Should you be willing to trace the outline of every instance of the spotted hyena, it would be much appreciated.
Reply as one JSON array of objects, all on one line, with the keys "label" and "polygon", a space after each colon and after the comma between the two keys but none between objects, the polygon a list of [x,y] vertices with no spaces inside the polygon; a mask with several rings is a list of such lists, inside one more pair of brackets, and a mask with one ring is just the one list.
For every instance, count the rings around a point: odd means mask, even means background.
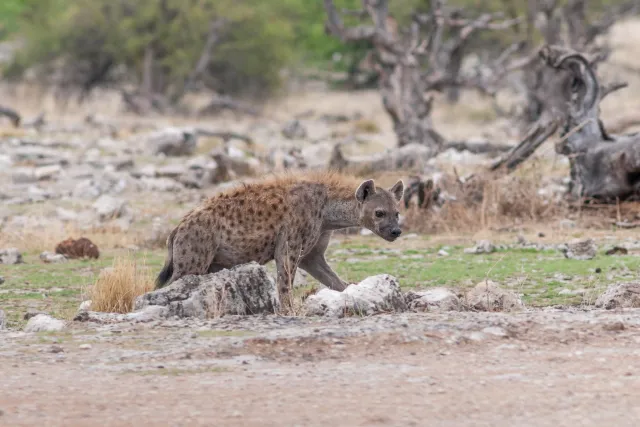
[{"label": "spotted hyena", "polygon": [[167,238],[168,258],[156,281],[156,287],[160,288],[186,275],[211,273],[240,264],[254,261],[263,264],[275,259],[277,271],[277,281],[281,299],[287,296],[297,268],[302,268],[324,285],[334,290],[343,291],[347,285],[328,265],[324,255],[333,230],[357,226],[366,228],[388,241],[394,241],[402,234],[398,221],[398,203],[402,198],[404,186],[401,180],[388,190],[377,186],[372,179],[362,181],[353,177],[336,173],[315,173],[285,175],[248,184],[214,196],[187,214]]}]

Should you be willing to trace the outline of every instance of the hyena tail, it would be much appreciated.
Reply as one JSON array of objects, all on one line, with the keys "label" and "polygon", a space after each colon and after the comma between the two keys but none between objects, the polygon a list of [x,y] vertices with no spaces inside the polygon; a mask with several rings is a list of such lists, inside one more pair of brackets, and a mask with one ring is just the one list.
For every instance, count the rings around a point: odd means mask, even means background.
[{"label": "hyena tail", "polygon": [[174,268],[173,267],[173,242],[178,229],[177,226],[170,234],[167,240],[168,256],[164,265],[157,278],[155,282],[156,289],[164,287],[173,275]]}]

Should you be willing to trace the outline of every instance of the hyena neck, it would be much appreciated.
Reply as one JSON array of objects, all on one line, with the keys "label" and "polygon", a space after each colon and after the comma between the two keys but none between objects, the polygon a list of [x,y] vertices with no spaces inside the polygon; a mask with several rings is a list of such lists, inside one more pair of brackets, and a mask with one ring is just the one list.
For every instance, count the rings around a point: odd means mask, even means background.
[{"label": "hyena neck", "polygon": [[334,230],[358,226],[360,225],[360,219],[358,203],[354,196],[353,200],[347,199],[329,199],[324,209],[323,222],[322,227],[323,231]]}]

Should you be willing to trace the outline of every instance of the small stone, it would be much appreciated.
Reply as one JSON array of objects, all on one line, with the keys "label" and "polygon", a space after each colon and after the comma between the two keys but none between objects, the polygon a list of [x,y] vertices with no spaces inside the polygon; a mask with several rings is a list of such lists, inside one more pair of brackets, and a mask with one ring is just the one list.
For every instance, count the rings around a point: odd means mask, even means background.
[{"label": "small stone", "polygon": [[606,251],[606,255],[610,256],[615,255],[627,255],[628,253],[628,249],[618,246],[614,246],[614,247]]},{"label": "small stone", "polygon": [[543,238],[546,237],[545,233],[541,232],[539,232],[538,235],[539,238]]},{"label": "small stone", "polygon": [[625,329],[625,326],[623,322],[619,321],[614,322],[603,325],[603,329],[607,331],[621,331]]},{"label": "small stone", "polygon": [[490,241],[486,240],[482,240],[477,243],[475,247],[469,248],[464,249],[464,253],[469,254],[486,254],[493,253],[496,249],[494,245]]},{"label": "small stone", "polygon": [[119,199],[113,197],[108,195],[101,195],[96,201],[93,205],[94,210],[98,215],[101,221],[104,221],[119,218],[125,213],[127,205],[126,201]]},{"label": "small stone", "polygon": [[61,320],[57,319],[45,314],[39,314],[29,319],[29,320],[24,329],[25,332],[47,332],[60,331],[65,328],[65,322]]},{"label": "small stone", "polygon": [[632,282],[630,283],[618,283],[610,285],[605,292],[598,297],[595,303],[596,308],[604,308],[608,310],[622,308],[636,308],[640,307],[640,284]]},{"label": "small stone", "polygon": [[1,275],[0,277],[0,285],[3,284],[4,284],[5,280]]},{"label": "small stone", "polygon": [[456,311],[461,309],[461,304],[459,298],[451,291],[445,288],[434,288],[423,291],[410,291],[405,294],[405,299],[408,303],[409,309],[417,311]]},{"label": "small stone", "polygon": [[523,303],[520,297],[512,291],[500,288],[495,282],[488,280],[479,283],[471,290],[467,293],[466,298],[465,305],[472,310],[485,311],[509,311],[518,309],[523,307]]},{"label": "small stone", "polygon": [[602,271],[603,270],[599,267],[595,269],[595,273],[598,274],[600,274]]},{"label": "small stone", "polygon": [[490,335],[501,337],[507,337],[508,335],[507,331],[500,327],[487,327],[482,330],[483,333]]},{"label": "small stone", "polygon": [[90,350],[92,348],[91,344],[86,343],[84,344],[79,345],[79,349],[84,350]]},{"label": "small stone", "polygon": [[64,255],[60,254],[51,253],[47,251],[46,251],[42,253],[41,253],[39,257],[42,262],[55,264],[56,263],[63,263],[68,261],[66,257]]},{"label": "small stone", "polygon": [[368,236],[373,234],[374,233],[370,230],[365,228],[362,228],[360,231],[360,235],[364,236]]},{"label": "small stone", "polygon": [[0,330],[5,330],[7,325],[6,315],[4,311],[0,309]]},{"label": "small stone", "polygon": [[450,255],[449,252],[445,251],[444,249],[440,249],[437,254],[439,256],[445,257]]},{"label": "small stone", "polygon": [[0,264],[10,265],[23,263],[23,259],[22,255],[17,248],[8,248],[4,249],[0,249]]},{"label": "small stone", "polygon": [[596,256],[597,252],[597,246],[594,241],[595,240],[589,238],[589,239],[580,240],[576,239],[566,244],[559,247],[559,250],[564,253],[565,257],[569,259],[584,260],[588,260],[592,259]]},{"label": "small stone", "polygon": [[575,228],[577,224],[576,223],[575,221],[567,219],[564,219],[559,222],[559,224],[560,228],[565,229],[571,229]]},{"label": "small stone", "polygon": [[91,308],[92,301],[90,300],[86,300],[81,303],[78,309],[78,311],[89,311]]},{"label": "small stone", "polygon": [[51,352],[49,353],[53,353],[55,354],[59,353],[64,352],[64,349],[59,345],[55,344],[51,346],[49,351]]}]

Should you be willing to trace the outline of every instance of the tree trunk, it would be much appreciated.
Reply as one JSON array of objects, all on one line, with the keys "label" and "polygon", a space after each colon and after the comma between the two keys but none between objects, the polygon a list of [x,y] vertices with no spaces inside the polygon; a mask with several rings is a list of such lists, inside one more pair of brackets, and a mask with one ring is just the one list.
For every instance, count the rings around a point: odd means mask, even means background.
[{"label": "tree trunk", "polygon": [[432,104],[432,98],[426,98],[423,80],[417,66],[410,66],[402,64],[395,64],[391,66],[383,66],[380,75],[380,88],[383,104],[385,109],[392,119],[399,147],[414,143],[418,143],[428,147],[433,156],[440,151],[445,140],[438,132],[434,130],[430,116]]}]

